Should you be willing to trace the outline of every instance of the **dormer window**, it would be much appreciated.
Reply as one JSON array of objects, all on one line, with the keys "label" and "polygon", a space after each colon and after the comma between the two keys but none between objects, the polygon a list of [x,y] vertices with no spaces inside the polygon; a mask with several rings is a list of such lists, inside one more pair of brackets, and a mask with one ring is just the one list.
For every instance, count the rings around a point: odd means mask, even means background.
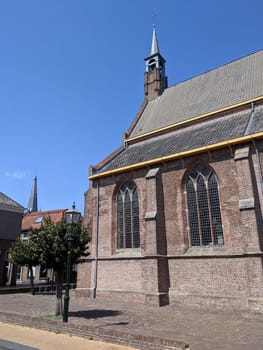
[{"label": "dormer window", "polygon": [[44,218],[44,216],[38,216],[38,217],[35,221],[35,223],[39,224],[37,223],[42,223],[42,222]]}]

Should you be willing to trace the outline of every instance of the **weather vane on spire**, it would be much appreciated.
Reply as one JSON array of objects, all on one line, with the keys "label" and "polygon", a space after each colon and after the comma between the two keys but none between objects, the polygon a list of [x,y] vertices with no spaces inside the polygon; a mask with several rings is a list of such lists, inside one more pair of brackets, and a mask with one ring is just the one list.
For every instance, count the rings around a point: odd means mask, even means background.
[{"label": "weather vane on spire", "polygon": [[153,26],[155,29],[156,23],[156,14],[154,11],[152,15],[153,19]]}]

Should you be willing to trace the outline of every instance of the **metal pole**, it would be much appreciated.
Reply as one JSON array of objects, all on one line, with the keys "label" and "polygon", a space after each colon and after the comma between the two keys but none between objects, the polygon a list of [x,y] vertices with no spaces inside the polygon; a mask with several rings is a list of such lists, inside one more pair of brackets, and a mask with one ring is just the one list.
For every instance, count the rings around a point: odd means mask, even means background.
[{"label": "metal pole", "polygon": [[98,264],[98,244],[99,226],[99,178],[97,181],[97,187],[96,206],[96,232],[95,251],[95,258],[94,277],[94,281],[93,294],[93,298],[96,298],[97,282]]},{"label": "metal pole", "polygon": [[63,318],[63,322],[68,322],[69,301],[70,298],[69,293],[70,281],[71,263],[71,227],[70,229],[70,235],[68,241],[68,251],[67,256],[66,275],[66,282],[64,300],[64,307]]}]

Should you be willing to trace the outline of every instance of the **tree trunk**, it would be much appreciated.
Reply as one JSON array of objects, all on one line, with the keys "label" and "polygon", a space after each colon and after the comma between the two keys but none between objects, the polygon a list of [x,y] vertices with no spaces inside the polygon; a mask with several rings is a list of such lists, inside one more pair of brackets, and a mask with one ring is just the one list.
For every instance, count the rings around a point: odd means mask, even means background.
[{"label": "tree trunk", "polygon": [[31,265],[29,265],[29,269],[30,281],[30,292],[33,296],[35,294],[34,291],[34,281],[33,270],[33,266]]},{"label": "tree trunk", "polygon": [[63,294],[63,289],[64,275],[64,271],[57,271],[55,272],[56,282],[56,304],[55,315],[58,316],[58,315],[62,315],[63,311],[63,304],[62,300]]}]

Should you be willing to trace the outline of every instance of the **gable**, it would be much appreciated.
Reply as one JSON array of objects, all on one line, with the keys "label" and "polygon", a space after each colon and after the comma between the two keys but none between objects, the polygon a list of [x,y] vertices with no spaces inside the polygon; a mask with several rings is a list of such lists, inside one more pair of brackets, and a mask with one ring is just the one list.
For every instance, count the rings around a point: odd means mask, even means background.
[{"label": "gable", "polygon": [[12,211],[16,211],[20,213],[23,213],[24,209],[24,207],[18,203],[17,202],[6,195],[4,193],[0,192],[0,206],[2,210]]}]

